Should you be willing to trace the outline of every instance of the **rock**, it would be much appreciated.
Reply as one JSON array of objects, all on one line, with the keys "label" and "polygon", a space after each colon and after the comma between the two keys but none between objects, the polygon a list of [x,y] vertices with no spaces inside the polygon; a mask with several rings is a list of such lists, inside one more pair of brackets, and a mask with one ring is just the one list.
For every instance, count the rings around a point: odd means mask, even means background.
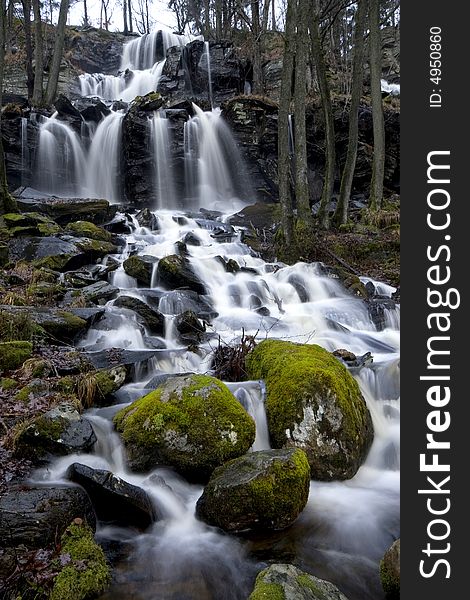
[{"label": "rock", "polygon": [[387,317],[387,312],[395,311],[396,305],[395,300],[388,298],[369,298],[367,302],[370,317],[378,331],[383,331],[389,324]]},{"label": "rock", "polygon": [[153,270],[153,266],[157,259],[153,257],[145,256],[140,256],[134,255],[124,261],[123,266],[126,274],[136,279],[138,283],[146,287],[151,287],[151,281]]},{"label": "rock", "polygon": [[124,43],[129,40],[129,37],[121,33],[115,32],[109,32],[103,29],[86,28],[88,29],[73,28],[70,37],[66,37],[66,50],[68,59],[80,72],[93,73],[116,74],[120,66],[120,58],[122,54],[122,48]]},{"label": "rock", "polygon": [[163,284],[171,289],[187,288],[199,294],[205,294],[205,287],[198,277],[194,273],[188,260],[183,257],[175,255],[171,255],[160,259],[158,264],[157,271],[158,278]]},{"label": "rock", "polygon": [[87,352],[86,355],[88,359],[96,369],[106,369],[121,365],[127,366],[140,365],[145,365],[151,359],[162,353],[158,350],[153,349],[139,350],[126,350],[119,348],[112,348],[104,350]]},{"label": "rock", "polygon": [[175,290],[173,291],[165,292],[161,298],[159,304],[160,308],[164,314],[171,314],[176,315],[188,310],[192,311],[196,314],[198,318],[209,321],[218,316],[218,314],[210,303],[210,298],[202,296],[191,290]]},{"label": "rock", "polygon": [[201,240],[196,236],[194,232],[190,231],[188,232],[187,232],[182,241],[185,245],[201,246]]},{"label": "rock", "polygon": [[190,311],[186,311],[175,317],[175,326],[181,340],[185,343],[198,343],[202,340],[205,330],[205,326],[199,320],[194,312]]},{"label": "rock", "polygon": [[253,443],[255,435],[254,422],[223,383],[213,377],[200,375],[169,378],[161,387],[133,403],[116,414],[114,422],[124,441],[130,466],[134,470],[142,471],[160,464],[169,464],[189,478],[198,480],[207,478],[216,466],[245,453]]},{"label": "rock", "polygon": [[274,450],[253,452],[232,460],[215,470],[197,503],[196,513],[199,518],[226,531],[259,530],[274,530],[286,528],[294,522],[307,503],[310,483],[310,470],[306,454],[301,450],[292,448],[285,450]]},{"label": "rock", "polygon": [[32,353],[32,343],[27,341],[8,341],[6,342],[0,342],[0,370],[5,371],[14,370],[20,367],[25,361],[31,357]]},{"label": "rock", "polygon": [[82,486],[88,494],[91,500],[97,516],[100,520],[126,527],[136,527],[140,529],[145,529],[153,523],[156,519],[151,499],[144,490],[123,480],[111,472],[99,469],[94,469],[78,463],[74,463],[69,467],[66,476],[69,480]]},{"label": "rock", "polygon": [[100,596],[111,581],[111,573],[103,549],[95,542],[92,529],[80,519],[74,519],[60,539],[60,545],[61,557],[68,557],[64,560],[58,561],[61,567],[55,579],[49,596],[50,600],[63,600],[67,599],[84,600]]},{"label": "rock", "polygon": [[61,456],[81,452],[87,452],[92,449],[96,441],[96,437],[89,421],[84,418],[69,404],[64,403],[35,418],[24,426],[18,433],[14,441],[14,449],[17,456],[26,457],[32,460],[39,460],[51,455]]},{"label": "rock", "polygon": [[264,340],[246,356],[246,368],[249,379],[264,379],[267,387],[266,409],[270,436],[273,447],[277,448],[294,446],[303,449],[308,456],[313,480],[351,479],[365,459],[373,438],[373,427],[371,417],[357,383],[342,363],[331,354],[318,345],[300,344],[277,340]]},{"label": "rock", "polygon": [[74,101],[74,105],[80,113],[83,119],[88,122],[99,123],[105,116],[109,115],[111,111],[106,106],[98,97],[82,97]]},{"label": "rock", "polygon": [[83,373],[78,380],[78,394],[83,406],[87,408],[94,406],[103,406],[115,399],[114,395],[123,385],[127,378],[127,371],[125,365],[120,365],[112,367]]},{"label": "rock", "polygon": [[267,568],[260,572],[257,576],[254,589],[248,600],[348,600],[333,583],[320,579],[289,564],[272,564]]},{"label": "rock", "polygon": [[385,593],[387,600],[399,600],[400,596],[400,539],[397,539],[386,552],[380,564],[380,577],[383,589]]},{"label": "rock", "polygon": [[157,231],[159,228],[158,222],[158,218],[148,208],[144,208],[136,214],[136,219],[141,227],[145,227],[153,231]]},{"label": "rock", "polygon": [[63,94],[59,94],[55,100],[54,105],[58,113],[59,120],[65,121],[68,123],[80,134],[83,121],[82,115],[80,113],[73,105],[69,99]]},{"label": "rock", "polygon": [[152,333],[163,337],[165,328],[165,317],[158,311],[152,308],[142,301],[137,298],[126,296],[119,296],[114,303],[114,307],[126,308],[135,312],[142,320],[144,324],[149,330]]},{"label": "rock", "polygon": [[103,304],[112,299],[116,297],[120,290],[116,287],[104,281],[99,281],[81,289],[81,295],[89,301],[98,304]]},{"label": "rock", "polygon": [[74,235],[78,237],[83,237],[95,240],[110,242],[112,237],[109,231],[106,231],[104,228],[100,227],[89,221],[76,221],[71,223],[67,226],[66,230],[70,232]]},{"label": "rock", "polygon": [[2,216],[9,230],[10,235],[16,237],[27,236],[51,236],[60,233],[61,227],[48,217],[35,212],[29,212],[25,213],[9,213]]},{"label": "rock", "polygon": [[16,546],[23,544],[29,548],[43,548],[56,542],[58,536],[62,534],[73,519],[81,518],[87,521],[90,526],[94,528],[96,523],[95,514],[90,499],[85,491],[78,487],[38,487],[22,485],[8,488],[5,493],[0,496],[0,536],[5,545]]}]

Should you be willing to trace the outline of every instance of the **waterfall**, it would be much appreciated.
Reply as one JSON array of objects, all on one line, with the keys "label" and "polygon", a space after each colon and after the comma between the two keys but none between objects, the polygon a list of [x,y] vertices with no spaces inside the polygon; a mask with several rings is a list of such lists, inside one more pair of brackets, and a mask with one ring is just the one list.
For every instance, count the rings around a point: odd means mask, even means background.
[{"label": "waterfall", "polygon": [[207,72],[208,86],[208,99],[212,109],[213,107],[213,96],[212,79],[211,68],[210,53],[210,49],[209,42],[205,40],[204,45],[205,50],[204,54],[206,59]]},{"label": "waterfall", "polygon": [[124,117],[124,112],[111,112],[99,124],[93,137],[88,154],[85,185],[82,193],[91,197],[104,198],[113,203],[119,202],[121,198],[119,176],[120,170],[122,121]]},{"label": "waterfall", "polygon": [[86,167],[86,160],[83,148],[78,134],[66,123],[58,120],[55,113],[51,118],[44,118],[40,126],[37,158],[35,168],[35,185],[39,190],[52,194],[74,195],[78,193],[85,179]]},{"label": "waterfall", "polygon": [[156,111],[154,115],[149,122],[151,130],[151,148],[154,159],[155,179],[155,192],[157,203],[157,208],[176,208],[176,204],[177,200],[175,191],[173,170],[171,165],[170,144],[171,143],[169,130],[168,119],[163,111]]},{"label": "waterfall", "polygon": [[[183,46],[189,41],[186,37],[162,30],[156,30],[128,42],[124,45],[120,68],[121,72],[127,69],[134,70],[147,70],[152,68],[155,63],[159,60],[165,59],[168,48],[175,46]],[[160,36],[162,43],[162,52],[161,56],[157,56],[157,49],[158,43]]]},{"label": "waterfall", "polygon": [[30,156],[28,144],[28,133],[27,129],[28,125],[28,119],[24,117],[21,117],[21,186],[26,184],[25,178],[25,174],[29,168]]}]

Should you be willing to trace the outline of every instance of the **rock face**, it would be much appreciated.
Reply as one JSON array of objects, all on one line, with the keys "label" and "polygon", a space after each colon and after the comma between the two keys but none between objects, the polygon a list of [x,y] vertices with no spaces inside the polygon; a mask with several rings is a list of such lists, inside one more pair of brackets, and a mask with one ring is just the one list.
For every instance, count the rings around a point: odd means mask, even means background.
[{"label": "rock face", "polygon": [[308,500],[310,480],[310,470],[307,458],[304,451],[297,449],[252,452],[231,461],[215,470],[197,503],[196,514],[200,518],[227,531],[241,531],[246,529],[271,530],[283,529],[293,523],[305,506]]},{"label": "rock face", "polygon": [[75,409],[68,404],[62,404],[37,417],[19,432],[14,442],[15,451],[16,455],[34,460],[40,460],[52,455],[59,456],[81,452],[86,452],[91,450],[96,441],[96,437],[89,421],[81,417]]},{"label": "rock face", "polygon": [[90,500],[84,489],[77,487],[37,487],[20,486],[11,488],[0,497],[0,529],[2,542],[9,546],[16,546],[23,544],[28,547],[37,548],[44,547],[56,541],[57,537],[61,535],[73,519],[80,518],[86,520],[89,525],[94,528],[96,520],[94,511]]},{"label": "rock face", "polygon": [[258,574],[254,589],[248,600],[349,600],[340,591],[337,587],[330,582],[320,579],[312,575],[302,571],[294,566],[289,564],[274,564],[269,567]]},{"label": "rock face", "polygon": [[129,464],[132,469],[141,471],[149,469],[159,464],[170,464],[190,479],[206,479],[216,467],[231,459],[244,454],[253,443],[255,435],[254,421],[245,411],[223,383],[212,377],[200,375],[191,375],[168,379],[162,386],[118,412],[114,420],[115,426],[121,434],[126,447]]},{"label": "rock face", "polygon": [[146,529],[155,519],[155,514],[151,500],[144,490],[123,480],[109,471],[94,469],[75,462],[67,471],[67,478],[83,487],[89,495],[98,518],[103,521],[110,522],[124,526],[132,526],[141,529]]},{"label": "rock face", "polygon": [[373,429],[371,417],[357,383],[341,362],[320,346],[298,344],[276,340],[264,340],[246,358],[247,374],[252,379],[265,379],[267,388],[266,410],[271,441],[274,447],[297,447],[303,449],[308,456],[313,480],[350,479],[365,459],[373,438]]},{"label": "rock face", "polygon": [[386,595],[387,600],[399,600],[400,596],[400,540],[398,538],[386,552],[380,564],[380,577],[383,589]]}]

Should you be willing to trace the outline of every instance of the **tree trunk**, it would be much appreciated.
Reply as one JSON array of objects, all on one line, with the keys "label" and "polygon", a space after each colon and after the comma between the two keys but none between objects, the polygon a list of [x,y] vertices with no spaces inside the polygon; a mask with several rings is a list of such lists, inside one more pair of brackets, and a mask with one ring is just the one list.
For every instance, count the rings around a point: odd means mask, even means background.
[{"label": "tree trunk", "polygon": [[259,0],[251,0],[252,25],[253,47],[253,85],[252,92],[255,94],[259,94],[263,92],[261,57],[260,20],[259,5]]},{"label": "tree trunk", "polygon": [[[132,4],[132,0],[127,0],[128,4],[128,14],[129,26],[129,30],[132,34],[133,30],[133,21]],[[123,1],[126,2],[126,0]]]},{"label": "tree trunk", "polygon": [[26,63],[27,86],[28,92],[28,99],[31,100],[33,95],[34,85],[34,74],[32,64],[33,52],[32,48],[31,25],[31,0],[22,0],[24,20],[25,41]]},{"label": "tree trunk", "polygon": [[43,44],[43,33],[39,0],[32,0],[35,25],[35,63],[34,84],[32,102],[33,106],[41,106],[43,102],[43,87],[44,67]]},{"label": "tree trunk", "polygon": [[204,0],[204,37],[206,41],[208,41],[210,37],[210,4],[209,0]]},{"label": "tree trunk", "polygon": [[129,31],[128,27],[127,12],[127,2],[128,1],[124,0],[123,5],[123,26],[124,34],[127,35]]},{"label": "tree trunk", "polygon": [[380,28],[380,19],[379,0],[370,0],[369,18],[370,32],[370,66],[371,96],[373,124],[374,149],[369,203],[372,210],[379,210],[381,207],[383,195],[384,167],[385,157],[385,136],[383,111],[381,89],[381,66],[382,58]]},{"label": "tree trunk", "polygon": [[334,186],[335,166],[336,155],[335,150],[335,140],[334,121],[331,102],[330,90],[327,78],[324,54],[320,36],[319,21],[319,2],[316,0],[311,5],[310,29],[311,35],[312,52],[316,68],[318,81],[325,124],[325,143],[326,147],[325,166],[325,172],[320,206],[318,215],[320,227],[327,229],[329,225],[328,207],[332,196]]},{"label": "tree trunk", "polygon": [[282,212],[282,223],[286,243],[289,247],[293,242],[293,211],[290,184],[289,128],[289,117],[292,92],[292,79],[294,63],[296,16],[297,0],[288,0],[286,22],[285,43],[280,95],[278,122],[278,164],[279,196]]},{"label": "tree trunk", "polygon": [[87,26],[89,25],[88,17],[87,4],[87,0],[83,0],[84,6],[84,25]]},{"label": "tree trunk", "polygon": [[150,33],[149,19],[149,13],[148,0],[145,0],[145,5],[146,13],[145,18],[146,16],[146,32],[149,33]]},{"label": "tree trunk", "polygon": [[295,61],[295,86],[294,90],[295,120],[294,132],[295,146],[295,190],[297,210],[300,220],[308,224],[311,220],[311,216],[307,170],[306,125],[306,77],[308,58],[308,13],[310,0],[298,0],[297,17],[297,27]]},{"label": "tree trunk", "polygon": [[272,31],[277,31],[276,21],[275,10],[276,0],[272,0]]},{"label": "tree trunk", "polygon": [[46,92],[46,105],[50,106],[54,101],[56,96],[61,63],[63,55],[64,42],[65,38],[65,29],[69,6],[69,0],[61,0],[58,23],[56,31],[56,38],[53,56],[49,74],[48,82]]},{"label": "tree trunk", "polygon": [[335,214],[335,221],[338,225],[347,223],[348,217],[348,210],[357,155],[358,137],[358,115],[363,86],[364,36],[364,32],[367,13],[367,0],[358,0],[357,9],[355,19],[354,41],[353,42],[354,50],[352,74],[352,85],[347,154],[341,180],[340,194]]},{"label": "tree trunk", "polygon": [[263,33],[267,32],[268,27],[269,17],[269,10],[271,2],[271,0],[264,0],[262,16],[262,23],[261,28]]},{"label": "tree trunk", "polygon": [[222,0],[215,0],[215,12],[216,34],[216,40],[220,40],[222,36]]},{"label": "tree trunk", "polygon": [[0,220],[2,215],[8,212],[12,212],[17,210],[15,201],[9,193],[7,184],[5,160],[3,145],[3,141],[1,133],[1,115],[2,97],[3,83],[4,67],[5,45],[6,17],[6,0],[0,0]]}]

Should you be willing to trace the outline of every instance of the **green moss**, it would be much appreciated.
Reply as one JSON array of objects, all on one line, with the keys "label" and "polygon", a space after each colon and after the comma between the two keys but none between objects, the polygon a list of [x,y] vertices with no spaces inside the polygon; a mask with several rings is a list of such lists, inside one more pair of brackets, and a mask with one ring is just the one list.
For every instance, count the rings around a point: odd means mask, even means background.
[{"label": "green moss", "polygon": [[268,570],[267,568],[258,574],[256,580],[254,589],[248,600],[285,600],[285,596],[284,591],[281,585],[277,583],[270,583],[263,580]]},{"label": "green moss", "polygon": [[[320,346],[307,344],[299,344],[277,340],[263,340],[246,358],[246,369],[250,379],[265,379],[267,390],[266,408],[270,434],[273,447],[283,447],[288,441],[287,431],[293,431],[296,425],[302,423],[304,416],[304,410],[307,404],[316,412],[320,402],[333,397],[342,414],[340,430],[333,431],[329,419],[320,417],[317,421],[320,434],[329,438],[341,439],[341,444],[352,452],[362,454],[366,452],[372,440],[370,416],[357,383],[340,361]],[[328,467],[344,469],[352,476],[347,467],[346,458],[341,451],[330,457],[325,455],[323,465],[319,460],[316,464],[314,459],[307,450],[314,477],[327,477]]]},{"label": "green moss", "polygon": [[44,235],[45,236],[53,236],[58,234],[62,231],[61,230],[60,226],[54,222],[49,222],[45,223],[39,223],[37,227],[40,234]]},{"label": "green moss", "polygon": [[61,297],[65,294],[65,289],[62,285],[54,283],[44,282],[32,284],[27,287],[27,295],[39,298],[52,298]]},{"label": "green moss", "polygon": [[82,330],[86,327],[86,321],[83,319],[77,316],[72,313],[65,311],[59,311],[58,314],[65,321],[67,326],[72,333],[72,334]]},{"label": "green moss", "polygon": [[384,560],[381,560],[380,565],[380,577],[383,589],[385,593],[387,600],[400,600],[400,581],[396,577],[394,573],[388,569]]},{"label": "green moss", "polygon": [[100,241],[111,242],[111,233],[89,221],[76,221],[76,222],[69,224],[66,229],[76,235]]},{"label": "green moss", "polygon": [[217,466],[230,459],[245,453],[254,441],[255,427],[253,420],[245,411],[222,382],[210,376],[194,375],[187,377],[179,377],[169,380],[165,385],[135,402],[117,413],[114,420],[117,430],[121,432],[132,462],[138,461],[140,467],[147,468],[159,460],[167,461],[183,472],[204,476],[208,474]]},{"label": "green moss", "polygon": [[61,555],[70,555],[71,563],[63,567],[55,579],[49,600],[87,600],[102,593],[109,584],[111,579],[110,570],[103,551],[94,540],[92,531],[87,525],[72,523],[64,533],[61,539]]},{"label": "green moss", "polygon": [[54,384],[54,389],[67,395],[75,393],[76,385],[76,378],[72,376],[67,376],[60,378],[58,382]]},{"label": "green moss", "polygon": [[0,368],[5,371],[13,370],[21,366],[24,362],[26,360],[32,356],[32,346],[31,342],[23,341],[0,342]]},{"label": "green moss", "polygon": [[138,256],[132,256],[127,259],[123,262],[123,267],[125,271],[129,276],[133,277],[140,283],[144,285],[150,286],[152,269],[151,265]]},{"label": "green moss", "polygon": [[306,588],[312,591],[315,595],[315,600],[329,600],[329,598],[323,591],[315,582],[312,577],[305,573],[301,573],[303,574],[298,575],[296,579],[297,582],[301,588]]},{"label": "green moss", "polygon": [[1,378],[0,381],[0,388],[4,391],[8,391],[14,389],[19,386],[18,382],[13,379],[9,378]]},{"label": "green moss", "polygon": [[39,259],[35,260],[32,264],[37,268],[44,268],[52,271],[56,271],[61,272],[66,269],[67,265],[74,256],[71,254],[63,254],[59,255],[49,256]]},{"label": "green moss", "polygon": [[89,252],[100,256],[104,256],[108,254],[112,254],[117,252],[117,247],[113,244],[109,242],[95,239],[84,238],[76,242],[77,246],[85,252]]}]

